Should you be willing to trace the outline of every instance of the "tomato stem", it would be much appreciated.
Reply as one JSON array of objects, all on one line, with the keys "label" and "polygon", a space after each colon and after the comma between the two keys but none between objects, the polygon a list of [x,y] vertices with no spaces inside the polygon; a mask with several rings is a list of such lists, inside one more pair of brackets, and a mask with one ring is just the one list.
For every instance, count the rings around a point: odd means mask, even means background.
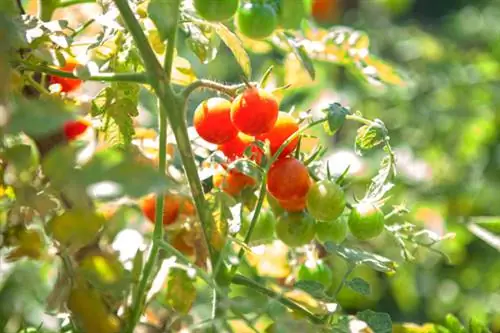
[{"label": "tomato stem", "polygon": [[223,93],[231,97],[234,97],[240,89],[244,88],[247,84],[226,85],[222,84],[209,80],[204,79],[200,79],[190,84],[183,90],[182,95],[186,101],[189,97],[195,90],[204,88],[213,90],[219,92]]}]

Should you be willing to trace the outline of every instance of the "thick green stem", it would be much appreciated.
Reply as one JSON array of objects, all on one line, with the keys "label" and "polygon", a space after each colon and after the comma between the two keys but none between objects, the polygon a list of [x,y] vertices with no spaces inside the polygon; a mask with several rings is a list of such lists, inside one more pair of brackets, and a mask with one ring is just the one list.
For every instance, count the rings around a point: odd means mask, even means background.
[{"label": "thick green stem", "polygon": [[319,324],[323,324],[324,320],[318,317],[311,312],[305,308],[282,295],[261,285],[258,283],[241,275],[237,274],[232,278],[232,283],[245,286],[271,298],[276,300],[285,306],[295,311],[304,315],[310,319],[314,323]]},{"label": "thick green stem", "polygon": [[[116,82],[126,82],[147,83],[147,75],[144,73],[99,73],[101,74],[91,76],[84,79],[87,81]],[[19,65],[20,69],[35,72],[39,72],[47,74],[61,77],[75,79],[79,79],[71,72],[63,71],[55,68],[41,65],[35,65],[24,63]]]}]

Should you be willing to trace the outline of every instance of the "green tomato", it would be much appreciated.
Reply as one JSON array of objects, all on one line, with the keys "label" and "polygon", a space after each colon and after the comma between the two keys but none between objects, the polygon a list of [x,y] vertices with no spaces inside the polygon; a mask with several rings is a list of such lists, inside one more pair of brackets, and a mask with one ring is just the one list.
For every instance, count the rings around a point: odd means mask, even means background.
[{"label": "green tomato", "polygon": [[273,212],[276,216],[279,216],[285,213],[285,211],[280,205],[278,201],[278,200],[268,193],[267,195],[267,199],[269,206]]},{"label": "green tomato", "polygon": [[276,235],[282,242],[291,247],[296,247],[308,244],[313,240],[315,233],[314,224],[315,226],[315,220],[310,215],[303,213],[287,213],[279,216],[276,226]]},{"label": "green tomato", "polygon": [[298,281],[304,280],[315,281],[321,283],[327,289],[331,286],[333,278],[333,273],[331,269],[321,260],[313,261],[315,260],[308,260],[303,264],[301,265],[298,271],[297,278]]},{"label": "green tomato", "polygon": [[278,23],[276,12],[272,5],[265,3],[255,3],[247,2],[240,7],[236,16],[236,25],[241,33],[245,36],[254,39],[263,39],[271,35],[277,27]]},{"label": "green tomato", "polygon": [[239,2],[238,0],[194,0],[194,6],[198,14],[205,19],[209,21],[224,21],[229,19],[234,16],[238,8]]},{"label": "green tomato", "polygon": [[316,237],[320,242],[324,243],[330,241],[338,244],[343,242],[347,236],[348,229],[347,216],[343,215],[335,220],[316,224],[315,229],[316,233]]},{"label": "green tomato", "polygon": [[307,196],[307,206],[309,213],[319,221],[331,221],[337,219],[343,212],[346,204],[343,189],[336,183],[329,180],[323,180],[317,182],[311,186]]},{"label": "green tomato", "polygon": [[279,0],[279,25],[285,29],[299,29],[303,18],[305,17],[305,8],[303,0]]},{"label": "green tomato", "polygon": [[365,240],[373,238],[381,234],[384,228],[384,215],[382,211],[372,203],[368,202],[361,202],[353,207],[349,216],[348,223],[351,233],[357,238],[361,240]]},{"label": "green tomato", "polygon": [[[272,211],[268,209],[263,209],[260,213],[251,237],[251,242],[264,242],[272,240],[274,236],[275,225],[276,223],[274,215]],[[242,223],[240,233],[244,238],[248,230],[252,217],[252,213],[248,216],[244,216],[242,219]]]}]

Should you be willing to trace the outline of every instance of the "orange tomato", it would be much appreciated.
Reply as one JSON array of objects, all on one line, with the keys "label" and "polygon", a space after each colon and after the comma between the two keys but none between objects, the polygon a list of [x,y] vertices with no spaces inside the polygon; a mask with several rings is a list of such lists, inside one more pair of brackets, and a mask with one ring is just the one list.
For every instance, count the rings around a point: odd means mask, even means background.
[{"label": "orange tomato", "polygon": [[231,119],[236,127],[242,132],[248,135],[254,136],[268,132],[272,129],[278,117],[279,107],[276,98],[271,94],[263,89],[255,88],[248,88],[233,101],[231,109]]},{"label": "orange tomato", "polygon": [[296,159],[291,157],[287,157],[277,160],[271,167],[268,173],[267,182],[267,189],[272,196],[279,200],[284,201],[297,200],[306,196],[311,184],[307,168],[303,163]]},{"label": "orange tomato", "polygon": [[[167,194],[164,196],[163,219],[163,224],[168,225],[173,224],[177,219],[179,215],[181,205],[181,201],[183,200],[182,196],[175,194]],[[150,195],[141,201],[141,208],[144,214],[152,224],[155,220],[156,208],[156,195]]]},{"label": "orange tomato", "polygon": [[[299,126],[297,122],[294,117],[287,113],[283,112],[279,112],[277,120],[273,128],[268,132],[258,136],[257,139],[263,141],[269,140],[271,153],[273,155],[277,152],[281,145],[292,135],[299,130]],[[279,157],[283,157],[288,155],[294,151],[298,144],[299,139],[300,138],[296,137],[287,145],[281,153]]]},{"label": "orange tomato", "polygon": [[306,207],[307,200],[305,199],[308,197],[304,197],[295,199],[287,200],[278,200],[278,205],[279,203],[280,207],[289,212],[299,212],[303,211]]},{"label": "orange tomato", "polygon": [[66,138],[69,141],[75,140],[76,138],[85,132],[90,125],[88,121],[80,119],[80,120],[69,121],[64,124],[63,127],[63,131]]},{"label": "orange tomato", "polygon": [[[236,137],[229,141],[217,147],[229,160],[234,160],[243,157],[245,151],[248,147],[254,143],[255,139],[252,137],[240,132]],[[259,163],[260,163],[262,156],[262,151],[258,147],[254,145],[251,150],[252,154],[251,159]]]},{"label": "orange tomato", "polygon": [[237,136],[238,131],[231,121],[231,103],[225,99],[216,97],[218,98],[211,98],[201,103],[196,109],[194,114],[193,123],[198,134],[206,141],[215,144],[221,144],[230,140]]},{"label": "orange tomato", "polygon": [[214,187],[220,188],[225,192],[233,196],[238,196],[244,188],[254,186],[256,181],[252,178],[234,169],[227,171],[221,168],[214,173],[213,178],[213,183]]}]

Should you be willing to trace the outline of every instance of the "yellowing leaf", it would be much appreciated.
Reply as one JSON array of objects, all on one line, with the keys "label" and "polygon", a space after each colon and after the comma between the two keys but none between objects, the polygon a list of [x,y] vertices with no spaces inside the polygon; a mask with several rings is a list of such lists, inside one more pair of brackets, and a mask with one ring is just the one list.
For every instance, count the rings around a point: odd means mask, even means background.
[{"label": "yellowing leaf", "polygon": [[247,78],[251,78],[251,64],[250,59],[242,44],[241,40],[227,28],[227,27],[220,23],[216,24],[212,24],[215,30],[221,39],[227,46],[231,51],[235,57],[236,60],[240,66],[244,74]]},{"label": "yellowing leaf", "polygon": [[44,247],[44,243],[43,238],[39,231],[32,229],[23,229],[17,236],[16,247],[9,252],[6,257],[6,261],[14,261],[24,257],[35,259],[39,259],[43,252]]},{"label": "yellowing leaf", "polygon": [[186,271],[182,269],[174,269],[172,268],[169,272],[167,280],[167,284],[166,303],[173,309],[181,313],[187,314],[191,308],[193,304],[196,299],[197,293],[193,280],[188,275]]},{"label": "yellowing leaf", "polygon": [[192,69],[191,65],[187,59],[177,56],[176,56],[174,60],[172,74],[171,79],[172,83],[183,86],[185,86],[195,81],[197,78],[193,70]]},{"label": "yellowing leaf", "polygon": [[73,249],[78,249],[91,242],[97,235],[97,234],[105,222],[105,220],[103,216],[98,215],[92,211],[80,210],[74,210],[72,211],[68,211],[60,215],[53,218],[48,224],[47,229],[54,239],[59,242],[62,246],[69,247]]}]

